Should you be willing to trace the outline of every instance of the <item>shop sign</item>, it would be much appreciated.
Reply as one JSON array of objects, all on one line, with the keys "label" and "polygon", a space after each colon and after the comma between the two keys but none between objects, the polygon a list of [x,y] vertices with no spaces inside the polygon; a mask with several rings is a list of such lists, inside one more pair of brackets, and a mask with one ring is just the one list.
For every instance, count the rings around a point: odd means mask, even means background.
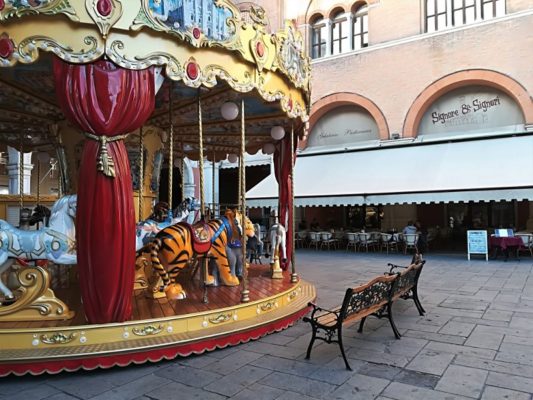
[{"label": "shop sign", "polygon": [[471,254],[484,254],[487,261],[488,261],[488,253],[487,230],[467,230],[467,242],[468,260],[470,260]]}]

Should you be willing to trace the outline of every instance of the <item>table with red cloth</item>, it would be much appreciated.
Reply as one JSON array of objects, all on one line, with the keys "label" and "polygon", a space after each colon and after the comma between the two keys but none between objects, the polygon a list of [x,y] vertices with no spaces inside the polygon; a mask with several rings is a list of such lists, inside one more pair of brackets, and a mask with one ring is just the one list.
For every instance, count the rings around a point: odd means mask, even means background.
[{"label": "table with red cloth", "polygon": [[513,249],[515,250],[524,246],[524,244],[521,238],[517,236],[513,237],[503,237],[489,236],[489,248],[493,249],[493,253],[492,258],[497,258],[498,251],[502,251],[505,256],[505,260],[507,260],[509,255],[509,249]]}]

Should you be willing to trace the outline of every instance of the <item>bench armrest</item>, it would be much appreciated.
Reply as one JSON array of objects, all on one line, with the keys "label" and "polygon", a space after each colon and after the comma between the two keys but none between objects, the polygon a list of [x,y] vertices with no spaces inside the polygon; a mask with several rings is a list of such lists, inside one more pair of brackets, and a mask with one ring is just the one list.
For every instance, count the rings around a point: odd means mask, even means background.
[{"label": "bench armrest", "polygon": [[[339,311],[337,311],[325,309],[316,305],[315,303],[310,302],[309,301],[308,306],[313,307],[313,309],[311,315],[307,320],[311,320],[315,319],[315,315],[318,311],[324,313],[320,315],[334,314],[337,318],[338,318],[340,314]],[[306,320],[306,318],[303,319]]]},{"label": "bench armrest", "polygon": [[389,275],[394,273],[393,270],[399,268],[404,269],[408,268],[408,267],[397,265],[390,263],[389,263],[386,265],[390,268],[388,273]]}]

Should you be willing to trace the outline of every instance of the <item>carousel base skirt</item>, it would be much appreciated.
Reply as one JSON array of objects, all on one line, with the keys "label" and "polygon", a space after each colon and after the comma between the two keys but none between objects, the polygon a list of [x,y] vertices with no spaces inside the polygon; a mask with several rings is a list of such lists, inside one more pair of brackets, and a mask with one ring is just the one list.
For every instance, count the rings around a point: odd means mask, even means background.
[{"label": "carousel base skirt", "polygon": [[[95,325],[73,324],[42,327],[21,327],[22,323],[16,323],[11,327],[0,326],[0,376],[49,373],[54,374],[63,371],[90,370],[165,360],[197,354],[247,342],[287,328],[308,312],[308,303],[316,297],[315,286],[301,280],[296,283],[285,283],[282,290],[274,283],[269,290],[263,290],[264,298],[253,298],[249,303],[239,303],[228,307],[216,308],[216,303],[204,311],[147,319],[142,319],[121,323]],[[288,282],[287,276],[283,279]]]}]

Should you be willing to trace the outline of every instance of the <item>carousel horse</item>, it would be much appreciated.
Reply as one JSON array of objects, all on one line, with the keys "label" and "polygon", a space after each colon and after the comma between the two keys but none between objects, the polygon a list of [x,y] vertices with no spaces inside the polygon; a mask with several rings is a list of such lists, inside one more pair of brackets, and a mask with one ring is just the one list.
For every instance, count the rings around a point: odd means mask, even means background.
[{"label": "carousel horse", "polygon": [[[240,212],[236,211],[235,213],[238,221],[239,235],[238,237],[231,240],[228,244],[226,251],[228,261],[232,275],[236,275],[238,277],[242,277],[243,273],[244,265],[244,261],[242,249],[242,242],[240,239],[242,236],[242,231],[239,227],[243,226],[242,215]],[[247,242],[251,239],[255,238],[255,232],[254,227],[250,219],[245,215],[244,222],[244,231],[247,237]]]},{"label": "carousel horse", "polygon": [[194,198],[186,198],[174,211],[171,215],[169,212],[169,207],[167,202],[160,202],[155,205],[153,213],[148,219],[139,222],[136,226],[136,251],[138,252],[151,242],[158,232],[169,226],[176,224],[186,219],[191,211],[197,210],[197,205]]},{"label": "carousel horse", "polygon": [[[188,266],[192,265],[201,257],[211,256],[216,260],[218,275],[223,285],[230,286],[239,286],[239,280],[236,276],[232,275],[227,255],[227,245],[235,238],[239,238],[239,222],[235,211],[228,210],[223,217],[206,222],[201,221],[193,225],[182,222],[168,227],[159,232],[151,244],[151,263],[154,270],[158,273],[162,280],[160,290],[165,292],[170,299],[180,299],[185,298],[186,294],[180,284],[176,282],[178,275]],[[211,274],[206,274],[206,284],[211,285],[215,283],[215,279]]]},{"label": "carousel horse", "polygon": [[[77,264],[75,240],[75,222],[77,199],[75,195],[63,197],[56,202],[52,208],[49,226],[36,231],[23,230],[15,228],[3,220],[0,220],[0,275],[10,267],[16,259],[33,260],[49,260],[56,264]],[[10,300],[14,298],[13,294],[3,283],[0,278],[0,290],[4,295],[5,299]]]}]

